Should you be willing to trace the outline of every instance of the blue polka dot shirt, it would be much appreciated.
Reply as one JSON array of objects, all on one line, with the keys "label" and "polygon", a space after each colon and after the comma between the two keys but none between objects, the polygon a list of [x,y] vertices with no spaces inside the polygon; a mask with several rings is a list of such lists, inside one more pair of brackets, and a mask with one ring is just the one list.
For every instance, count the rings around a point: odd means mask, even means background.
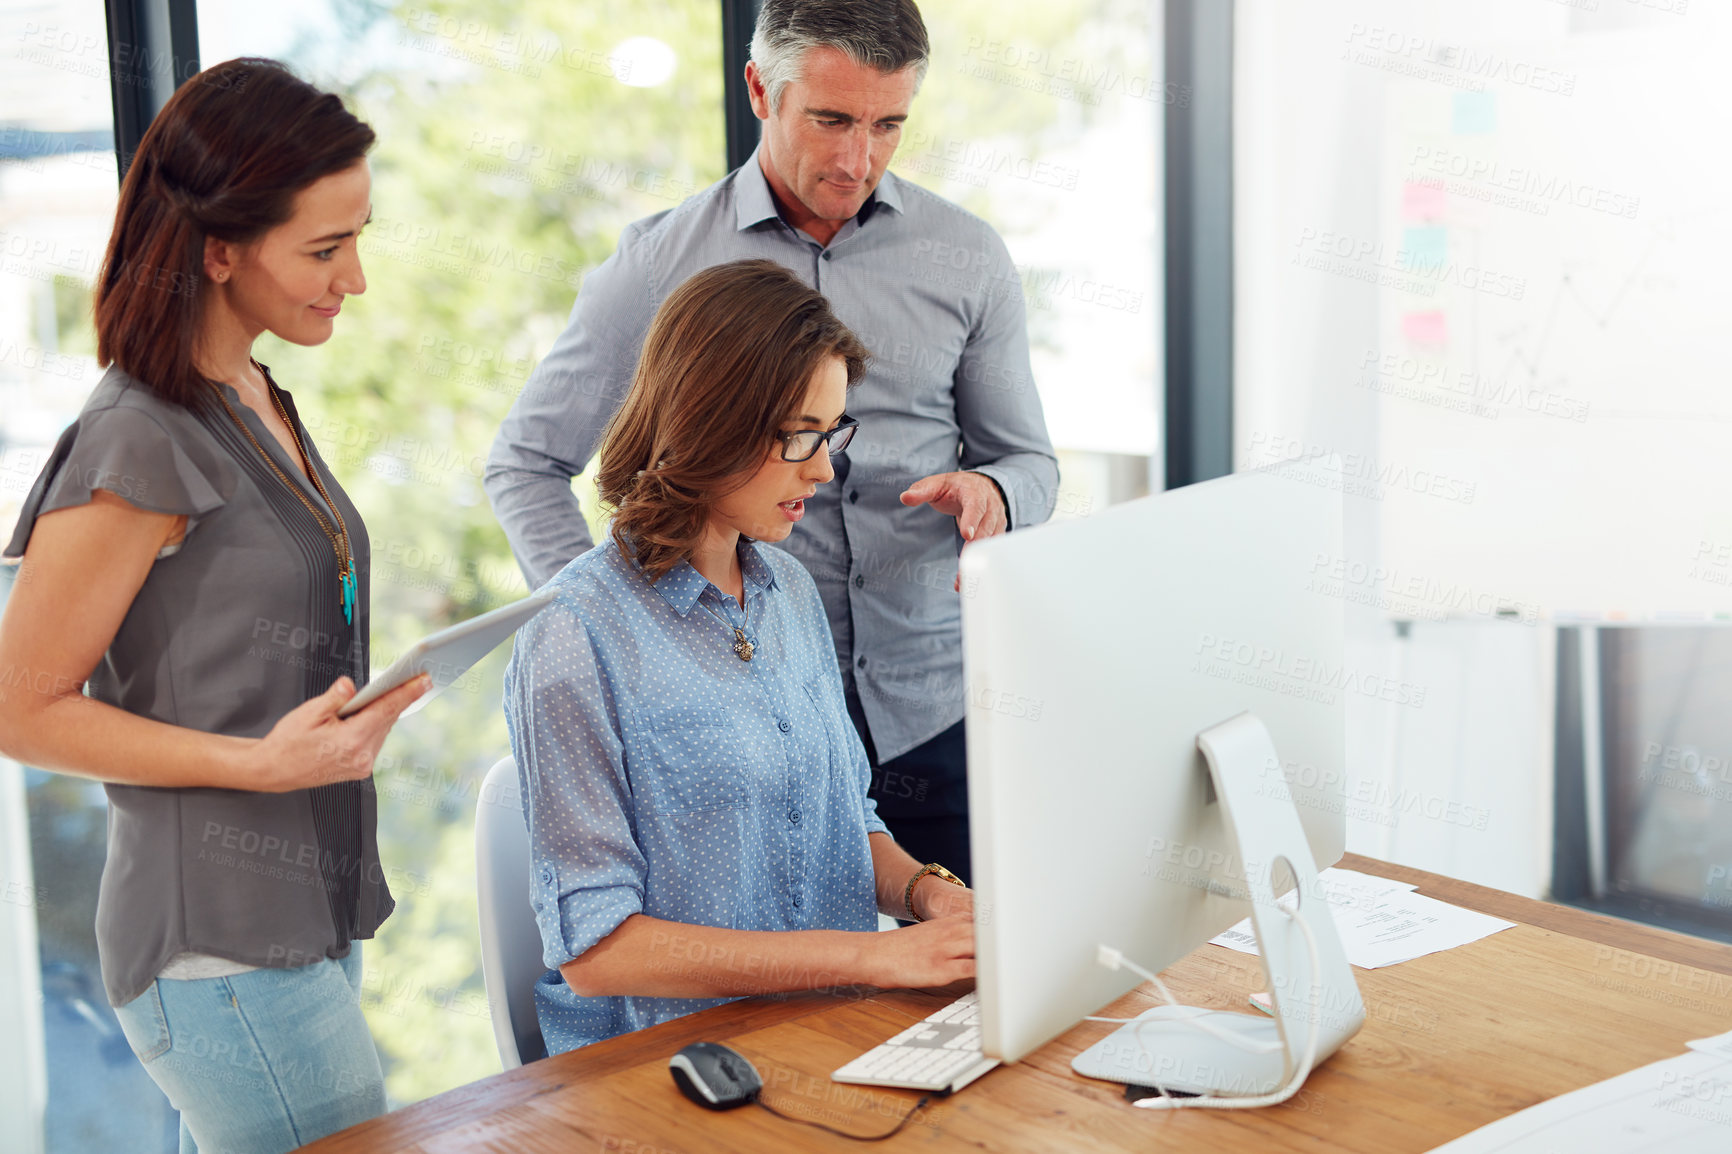
[{"label": "blue polka dot shirt", "polygon": [[[505,714],[522,786],[532,852],[531,896],[550,969],[536,985],[535,1002],[549,1053],[561,1052],[722,1003],[728,999],[576,996],[557,971],[637,913],[680,923],[758,931],[826,929],[868,932],[876,928],[875,888],[867,834],[886,831],[867,792],[870,772],[863,747],[848,717],[830,629],[813,581],[799,562],[781,551],[740,542],[745,607],[683,562],[652,584],[606,539],[551,579],[556,601],[519,632],[505,679]],[[662,965],[690,964],[671,933]],[[739,959],[742,985],[761,973],[761,959]],[[736,625],[755,647],[748,662],[734,651]]]}]

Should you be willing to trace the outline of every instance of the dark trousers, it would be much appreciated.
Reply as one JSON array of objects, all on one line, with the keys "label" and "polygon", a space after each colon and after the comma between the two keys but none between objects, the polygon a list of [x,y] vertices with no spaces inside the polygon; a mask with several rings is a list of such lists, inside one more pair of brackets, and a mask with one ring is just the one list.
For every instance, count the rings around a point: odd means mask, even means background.
[{"label": "dark trousers", "polygon": [[964,723],[960,721],[926,742],[881,764],[855,701],[849,706],[872,766],[870,795],[895,840],[919,862],[941,864],[969,884],[971,877],[970,843],[967,798]]}]

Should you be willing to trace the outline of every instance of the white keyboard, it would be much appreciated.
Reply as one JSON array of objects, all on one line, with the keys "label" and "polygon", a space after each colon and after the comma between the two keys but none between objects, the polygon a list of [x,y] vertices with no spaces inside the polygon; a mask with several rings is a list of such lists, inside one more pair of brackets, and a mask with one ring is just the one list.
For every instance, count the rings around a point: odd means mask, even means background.
[{"label": "white keyboard", "polygon": [[981,1053],[977,994],[970,992],[835,1071],[831,1079],[836,1082],[936,1091],[956,1091],[998,1065],[998,1059],[987,1058]]}]

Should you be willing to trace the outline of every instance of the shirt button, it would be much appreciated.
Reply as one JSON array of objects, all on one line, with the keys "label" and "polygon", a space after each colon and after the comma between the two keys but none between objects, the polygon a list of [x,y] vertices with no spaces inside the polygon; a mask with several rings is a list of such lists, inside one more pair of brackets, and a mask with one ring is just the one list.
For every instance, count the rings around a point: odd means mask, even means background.
[{"label": "shirt button", "polygon": [[791,731],[791,724],[785,719],[778,719],[778,729],[785,734]]},{"label": "shirt button", "polygon": [[859,498],[859,494],[858,490],[850,491],[849,498],[850,503],[857,503]]},{"label": "shirt button", "polygon": [[856,575],[853,582],[856,588],[863,588],[865,583],[865,579],[863,575]]},{"label": "shirt button", "polygon": [[822,252],[822,258],[827,261],[832,260],[832,253],[828,251]]},{"label": "shirt button", "polygon": [[792,902],[794,906],[799,907],[802,903],[802,897],[797,893],[792,896]]},{"label": "shirt button", "polygon": [[541,872],[541,879],[545,885],[552,885],[554,881],[554,876],[553,871],[549,868],[544,868]]},{"label": "shirt button", "polygon": [[867,659],[864,655],[857,658],[856,665],[858,669],[865,669],[867,665]]},{"label": "shirt button", "polygon": [[791,823],[798,824],[802,814],[796,809],[790,811],[788,816]]}]

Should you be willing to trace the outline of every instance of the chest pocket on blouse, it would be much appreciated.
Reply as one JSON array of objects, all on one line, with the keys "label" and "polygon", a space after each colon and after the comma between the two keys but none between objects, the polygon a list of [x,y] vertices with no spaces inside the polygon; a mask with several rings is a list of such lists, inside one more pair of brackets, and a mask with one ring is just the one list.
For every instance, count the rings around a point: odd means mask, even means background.
[{"label": "chest pocket on blouse", "polygon": [[636,805],[642,813],[666,816],[742,808],[747,804],[745,743],[741,740],[729,715],[723,709],[704,707],[672,707],[641,717],[641,753],[631,771],[631,788]]}]

